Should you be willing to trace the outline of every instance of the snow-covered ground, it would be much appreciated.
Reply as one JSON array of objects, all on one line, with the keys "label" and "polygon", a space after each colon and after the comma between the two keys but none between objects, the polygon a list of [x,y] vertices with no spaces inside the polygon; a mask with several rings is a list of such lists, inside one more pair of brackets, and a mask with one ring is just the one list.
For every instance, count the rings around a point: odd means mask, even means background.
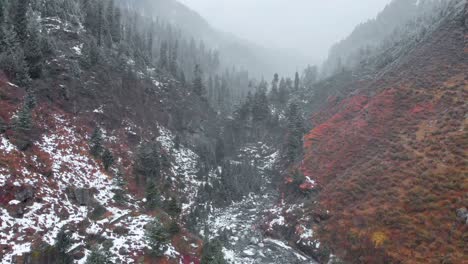
[{"label": "snow-covered ground", "polygon": [[[265,237],[262,233],[260,226],[266,214],[270,214],[279,198],[277,191],[272,187],[269,173],[269,169],[273,169],[273,165],[278,156],[278,152],[276,152],[263,143],[258,143],[245,146],[240,149],[238,158],[249,158],[252,162],[261,172],[264,180],[262,190],[262,194],[251,194],[239,202],[235,202],[226,207],[213,209],[209,216],[207,224],[210,232],[210,238],[219,237],[224,244],[223,252],[228,263],[237,264],[253,264],[316,263],[316,262],[290,246],[286,242]],[[279,214],[277,224],[284,224],[284,218]]]},{"label": "snow-covered ground", "polygon": [[[35,156],[29,157],[15,148],[5,137],[1,136],[0,141],[0,157],[8,159],[14,159],[21,169],[12,170],[11,166],[0,166],[0,188],[7,185],[19,188],[29,188],[33,190],[34,201],[25,205],[22,217],[15,217],[5,208],[0,207],[0,244],[10,247],[0,260],[0,264],[10,264],[13,256],[19,256],[31,251],[31,242],[39,237],[44,242],[53,245],[58,232],[64,225],[73,235],[73,245],[71,250],[86,245],[86,235],[99,235],[109,240],[113,243],[111,251],[114,255],[113,261],[119,261],[123,263],[135,263],[134,258],[148,246],[144,238],[144,226],[153,220],[152,216],[141,213],[140,206],[141,202],[130,196],[131,204],[123,207],[113,203],[113,191],[116,187],[110,173],[104,172],[101,165],[89,156],[89,150],[87,144],[87,138],[77,132],[78,128],[66,121],[64,117],[58,115],[54,117],[54,129],[44,134],[40,140],[34,144],[39,147],[37,151],[41,157]],[[88,206],[81,206],[70,200],[66,191],[70,188],[80,188],[94,190],[93,200],[105,208],[107,212],[102,219],[96,221],[89,218],[89,214],[92,209]],[[185,149],[180,158],[176,159],[177,164],[189,166],[179,170],[180,174],[191,168],[189,157],[195,155]],[[52,176],[46,176],[36,172],[35,167],[43,166],[44,156],[50,163]],[[167,252],[167,256],[176,257],[180,254],[171,246]],[[23,202],[13,199],[8,201],[8,205],[15,206]],[[85,230],[78,230],[77,226],[87,222]],[[126,229],[124,233],[113,231],[117,228]],[[76,263],[84,263],[86,258],[82,258]],[[89,249],[84,251],[85,255],[89,254]]]}]

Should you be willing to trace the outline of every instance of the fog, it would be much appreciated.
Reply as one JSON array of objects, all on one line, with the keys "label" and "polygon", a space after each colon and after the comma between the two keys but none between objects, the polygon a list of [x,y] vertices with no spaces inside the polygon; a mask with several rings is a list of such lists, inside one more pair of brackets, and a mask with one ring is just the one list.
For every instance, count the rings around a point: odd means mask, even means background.
[{"label": "fog", "polygon": [[178,0],[201,14],[211,25],[220,30],[231,33],[262,46],[285,51],[294,56],[300,56],[311,63],[321,63],[327,56],[328,50],[333,44],[347,36],[355,26],[376,16],[391,0],[362,0],[358,1],[350,0]]}]

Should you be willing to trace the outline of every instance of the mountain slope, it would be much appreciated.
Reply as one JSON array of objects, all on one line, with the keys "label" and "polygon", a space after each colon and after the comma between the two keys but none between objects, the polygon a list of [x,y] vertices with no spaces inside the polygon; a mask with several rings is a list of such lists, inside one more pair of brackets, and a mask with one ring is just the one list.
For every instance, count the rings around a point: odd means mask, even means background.
[{"label": "mountain slope", "polygon": [[[100,60],[91,65],[85,64],[90,52],[86,46],[93,37],[90,32],[84,29],[79,16],[75,22],[56,16],[39,18],[42,36],[55,44],[53,52],[44,54],[42,75],[23,87],[14,83],[10,74],[0,73],[0,246],[0,263],[54,263],[65,254],[73,258],[66,263],[83,263],[97,249],[105,249],[113,263],[134,263],[142,261],[153,263],[198,263],[201,255],[202,239],[184,228],[183,216],[189,213],[188,209],[194,202],[202,183],[198,176],[202,162],[200,157],[193,149],[210,147],[217,133],[216,116],[205,100],[193,93],[169,74],[157,71],[148,64],[138,65],[147,69],[136,68],[134,57],[119,54],[115,45],[94,48]],[[152,245],[146,234],[155,219],[163,224],[164,230],[172,230],[160,256],[151,255]],[[157,157],[157,173],[150,177],[142,174],[140,165],[149,144],[153,147],[150,154]],[[102,131],[101,148],[112,155],[94,154],[92,139],[97,128]],[[65,252],[56,245],[61,230],[71,236]],[[150,204],[150,199],[157,199],[157,205]],[[48,2],[58,4],[62,1]]]},{"label": "mountain slope", "polygon": [[466,194],[468,187],[466,114],[468,110],[467,52],[466,1],[459,1],[452,7],[451,12],[435,30],[413,49],[376,75],[374,79],[351,85],[358,88],[343,98],[329,98],[328,102],[312,119],[314,127],[304,138],[305,157],[301,166],[302,173],[317,183],[319,206],[313,210],[313,215],[319,215],[318,224],[314,224],[318,237],[337,255],[353,263],[462,263],[466,255],[464,249],[467,227],[463,220],[458,218],[457,211],[467,205]]},{"label": "mountain slope", "polygon": [[315,84],[313,88],[297,92],[293,97],[310,115],[310,130],[304,137],[304,155],[302,160],[285,171],[281,202],[273,213],[265,219],[265,231],[273,236],[286,239],[321,262],[368,263],[462,263],[465,259],[467,186],[467,118],[468,107],[467,50],[467,1],[451,1],[444,9],[435,11],[431,24],[423,25],[425,32],[417,37],[411,34],[399,39],[381,54],[392,54],[392,59],[381,66],[369,70],[369,65],[377,65],[383,58],[379,55],[370,58],[367,63],[348,69],[343,69],[331,77]]},{"label": "mountain slope", "polygon": [[197,40],[203,40],[209,47],[217,49],[220,53],[221,59],[225,67],[230,67],[235,66],[247,70],[255,77],[267,76],[271,76],[276,72],[294,72],[298,66],[307,63],[299,58],[292,59],[292,56],[286,55],[282,55],[284,52],[269,49],[268,47],[262,47],[243,39],[241,39],[229,33],[226,33],[216,29],[197,13],[176,0],[158,0],[154,1],[150,0],[119,0],[123,5],[131,9],[135,8],[148,16],[153,16],[172,23],[178,26],[186,33],[192,36]]}]

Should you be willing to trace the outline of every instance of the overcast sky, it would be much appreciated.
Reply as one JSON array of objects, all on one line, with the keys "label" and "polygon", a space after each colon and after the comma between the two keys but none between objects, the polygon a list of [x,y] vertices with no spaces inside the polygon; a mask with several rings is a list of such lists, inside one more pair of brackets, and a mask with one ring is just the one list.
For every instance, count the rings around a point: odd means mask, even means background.
[{"label": "overcast sky", "polygon": [[179,0],[199,13],[209,21],[214,27],[223,31],[232,33],[240,37],[261,45],[268,47],[285,49],[307,57],[313,63],[317,63],[326,58],[328,50],[332,44],[347,36],[356,25],[376,16],[391,0]]}]

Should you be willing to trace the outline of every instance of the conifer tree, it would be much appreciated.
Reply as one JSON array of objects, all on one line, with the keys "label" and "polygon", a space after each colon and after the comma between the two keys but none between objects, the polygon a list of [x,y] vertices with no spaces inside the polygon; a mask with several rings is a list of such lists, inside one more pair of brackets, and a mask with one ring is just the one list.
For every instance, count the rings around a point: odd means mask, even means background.
[{"label": "conifer tree", "polygon": [[297,71],[295,74],[294,86],[294,90],[297,91],[299,90],[300,83],[300,79],[299,74]]},{"label": "conifer tree", "polygon": [[159,61],[159,65],[160,69],[165,70],[169,69],[168,68],[168,45],[166,41],[163,41],[160,48]]},{"label": "conifer tree", "polygon": [[174,217],[178,216],[181,212],[181,209],[176,199],[175,198],[171,198],[168,203],[167,208],[168,213],[172,216]]},{"label": "conifer tree", "polygon": [[276,72],[275,74],[272,83],[272,85],[270,93],[270,97],[272,102],[277,102],[278,98],[278,90],[279,76]]},{"label": "conifer tree", "polygon": [[228,262],[224,259],[224,255],[222,251],[222,246],[220,241],[216,239],[205,243],[203,250],[201,261],[201,264],[225,264]]},{"label": "conifer tree", "polygon": [[279,88],[278,100],[281,105],[285,105],[287,103],[288,99],[288,93],[287,86],[286,82],[284,78],[283,77],[280,81]]},{"label": "conifer tree", "polygon": [[256,93],[254,99],[252,110],[253,117],[254,121],[264,121],[268,118],[270,113],[268,101],[266,94],[266,90],[267,89],[259,88]]},{"label": "conifer tree", "polygon": [[169,224],[168,232],[172,235],[174,235],[180,232],[180,228],[179,225],[176,220],[172,220],[174,221],[171,221],[170,226]]},{"label": "conifer tree", "polygon": [[29,4],[29,0],[18,0],[20,1],[15,1],[13,2],[14,6],[13,23],[15,31],[19,41],[23,46],[28,36],[27,28],[28,26],[28,22],[27,13]]},{"label": "conifer tree", "polygon": [[118,169],[115,175],[114,174],[113,182],[116,187],[118,187],[113,190],[114,194],[113,199],[118,203],[122,204],[126,202],[125,189],[126,184],[123,172],[122,173],[122,169]]},{"label": "conifer tree", "polygon": [[[30,78],[36,79],[40,77],[42,73],[43,64],[44,60],[41,46],[43,42],[42,37],[40,34],[40,25],[36,19],[31,19],[28,24],[27,31],[27,37],[25,40],[24,47],[25,55],[25,59],[28,65],[29,72]],[[31,9],[29,13],[28,11],[28,16],[33,16]]]},{"label": "conifer tree", "polygon": [[135,166],[136,172],[145,177],[149,179],[157,179],[160,175],[161,166],[160,147],[158,143],[153,141],[141,144],[137,151]]},{"label": "conifer tree", "polygon": [[26,134],[31,131],[32,127],[32,122],[31,109],[25,104],[20,111],[16,119],[14,129],[15,127],[15,131]]},{"label": "conifer tree", "polygon": [[146,229],[145,234],[145,238],[150,248],[150,253],[155,256],[162,256],[165,251],[167,247],[167,243],[169,242],[169,235],[166,230],[162,224],[158,219],[154,219],[148,226]]},{"label": "conifer tree", "polygon": [[193,92],[199,96],[204,96],[205,91],[204,90],[203,79],[201,67],[198,63],[195,67],[194,73],[193,86]]},{"label": "conifer tree", "polygon": [[121,34],[122,16],[120,8],[115,8],[114,15],[114,17],[112,21],[111,30],[111,34],[112,38],[115,43],[120,43],[122,36]]},{"label": "conifer tree", "polygon": [[102,132],[100,128],[98,127],[96,127],[92,134],[89,142],[90,152],[95,158],[99,158],[101,155],[103,150],[102,141],[103,141],[102,136]]},{"label": "conifer tree", "polygon": [[155,209],[156,208],[160,205],[160,194],[153,180],[150,180],[147,184],[146,190],[145,191],[146,207],[151,210]]},{"label": "conifer tree", "polygon": [[177,76],[178,68],[177,64],[178,48],[178,41],[176,40],[173,47],[172,46],[169,63],[169,68],[172,75],[176,77]]},{"label": "conifer tree", "polygon": [[37,104],[37,101],[35,96],[33,92],[34,91],[28,90],[25,97],[25,106],[31,110],[35,108]]},{"label": "conifer tree", "polygon": [[90,39],[84,43],[83,48],[83,54],[82,59],[81,61],[83,66],[87,68],[90,68],[98,63],[99,59],[99,49],[94,38]]},{"label": "conifer tree", "polygon": [[288,108],[287,116],[288,126],[288,132],[286,146],[286,158],[289,163],[293,163],[302,153],[302,146],[303,142],[304,128],[302,116],[300,112],[299,106],[295,103],[291,103]]},{"label": "conifer tree", "polygon": [[102,46],[103,35],[104,25],[104,10],[103,1],[97,1],[97,15],[96,32],[97,46],[100,47]]},{"label": "conifer tree", "polygon": [[111,255],[109,251],[98,248],[94,248],[91,252],[89,256],[87,258],[85,264],[109,264],[113,263],[111,260]]},{"label": "conifer tree", "polygon": [[56,239],[55,240],[55,247],[58,253],[58,258],[57,258],[55,263],[60,264],[68,264],[73,263],[73,261],[72,257],[68,254],[68,250],[69,250],[72,244],[71,235],[62,228],[57,235]]},{"label": "conifer tree", "polygon": [[5,133],[7,129],[7,124],[5,120],[1,117],[0,118],[0,134]]},{"label": "conifer tree", "polygon": [[102,160],[105,170],[108,171],[110,167],[114,164],[114,158],[110,150],[106,148],[103,152],[102,155]]}]

